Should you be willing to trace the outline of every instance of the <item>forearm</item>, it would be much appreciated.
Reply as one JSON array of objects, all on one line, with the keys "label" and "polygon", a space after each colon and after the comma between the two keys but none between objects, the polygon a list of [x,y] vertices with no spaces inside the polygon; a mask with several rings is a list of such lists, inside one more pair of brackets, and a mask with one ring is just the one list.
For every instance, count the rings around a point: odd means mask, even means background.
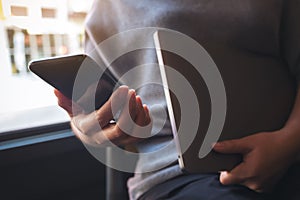
[{"label": "forearm", "polygon": [[291,113],[290,116],[285,125],[282,129],[283,134],[283,141],[286,145],[285,146],[290,149],[291,153],[295,155],[295,157],[299,157],[300,153],[300,85],[299,83],[294,105]]}]

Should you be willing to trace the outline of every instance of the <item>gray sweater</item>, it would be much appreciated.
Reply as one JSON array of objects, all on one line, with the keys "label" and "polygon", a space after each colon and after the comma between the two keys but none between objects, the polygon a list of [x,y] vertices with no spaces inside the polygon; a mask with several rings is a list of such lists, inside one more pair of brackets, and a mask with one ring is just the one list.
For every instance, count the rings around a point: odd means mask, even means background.
[{"label": "gray sweater", "polygon": [[[162,27],[177,30],[190,36],[205,48],[215,61],[223,78],[227,93],[228,100],[232,107],[229,114],[236,117],[247,116],[241,123],[248,125],[255,125],[253,109],[259,106],[268,106],[270,98],[275,107],[284,104],[292,106],[290,98],[276,98],[288,95],[293,96],[297,86],[296,82],[300,76],[300,14],[300,0],[272,0],[268,1],[254,0],[246,0],[242,1],[236,0],[225,1],[215,0],[163,0],[141,1],[123,0],[96,0],[93,7],[86,20],[86,52],[91,52],[100,43],[111,36],[120,32],[143,27]],[[159,149],[164,149],[147,157],[142,157],[137,163],[135,176],[128,181],[128,185],[131,199],[136,199],[152,187],[182,173],[177,163],[177,154],[168,119],[165,114],[166,108],[162,86],[158,66],[152,63],[157,63],[155,51],[151,49],[143,49],[133,51],[121,56],[111,64],[110,69],[117,77],[122,79],[123,83],[132,87],[139,85],[137,92],[142,98],[143,102],[149,106],[154,121],[153,128],[153,136],[136,145],[139,153],[155,152]],[[133,37],[124,37],[118,45],[111,48],[128,47],[138,39]],[[141,69],[124,78],[124,74],[139,65]],[[151,33],[144,43],[153,43]],[[109,51],[102,55],[109,56]]]}]

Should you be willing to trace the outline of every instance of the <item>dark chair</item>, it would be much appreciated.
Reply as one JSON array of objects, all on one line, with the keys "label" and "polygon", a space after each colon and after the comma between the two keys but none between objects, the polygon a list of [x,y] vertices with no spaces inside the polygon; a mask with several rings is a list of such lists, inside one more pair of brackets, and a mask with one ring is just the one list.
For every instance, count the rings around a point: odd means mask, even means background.
[{"label": "dark chair", "polygon": [[[127,181],[129,177],[133,176],[133,174],[131,173],[116,170],[107,166],[106,169],[106,200],[124,200],[129,199],[127,188]],[[125,150],[123,154],[118,153],[113,149],[109,147],[106,150],[106,157],[108,165],[119,166],[123,166],[121,165],[125,162],[130,164],[130,169],[131,167],[133,172],[136,164],[136,158],[129,156],[126,152]]]}]

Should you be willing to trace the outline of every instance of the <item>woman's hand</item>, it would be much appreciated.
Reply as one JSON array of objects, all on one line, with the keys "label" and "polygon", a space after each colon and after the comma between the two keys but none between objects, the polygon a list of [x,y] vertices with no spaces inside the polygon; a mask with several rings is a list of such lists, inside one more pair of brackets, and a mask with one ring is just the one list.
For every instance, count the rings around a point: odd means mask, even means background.
[{"label": "woman's hand", "polygon": [[[134,90],[129,90],[127,86],[121,86],[113,93],[109,99],[101,108],[90,113],[85,113],[84,109],[77,104],[66,97],[61,93],[55,89],[55,94],[57,97],[59,106],[66,110],[71,118],[71,126],[74,133],[81,141],[87,144],[95,146],[108,146],[113,144],[120,145],[126,145],[135,143],[149,136],[151,131],[151,118],[147,106],[142,104],[141,98],[137,96]],[[119,110],[120,114],[116,123],[110,123],[114,120],[114,116]]]},{"label": "woman's hand", "polygon": [[289,166],[296,160],[297,152],[295,146],[288,136],[285,129],[273,132],[264,132],[252,135],[241,139],[231,140],[221,142],[214,144],[214,150],[221,153],[238,153],[243,155],[243,161],[231,171],[227,172],[221,172],[220,177],[220,182],[225,185],[234,184],[241,184],[257,192],[270,192],[272,189],[284,174]]}]

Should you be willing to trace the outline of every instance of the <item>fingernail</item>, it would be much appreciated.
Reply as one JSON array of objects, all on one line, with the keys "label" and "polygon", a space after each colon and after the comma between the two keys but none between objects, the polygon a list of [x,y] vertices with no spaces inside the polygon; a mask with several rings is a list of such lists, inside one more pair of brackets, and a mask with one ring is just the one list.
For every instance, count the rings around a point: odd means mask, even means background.
[{"label": "fingernail", "polygon": [[130,89],[129,92],[130,93],[134,94],[135,97],[136,95],[136,91],[134,89]]},{"label": "fingernail", "polygon": [[136,101],[136,93],[134,89],[130,89],[128,93],[130,101]]},{"label": "fingernail", "polygon": [[139,107],[142,107],[143,106],[142,103],[141,97],[137,95],[136,98],[137,104],[138,102]]},{"label": "fingernail", "polygon": [[226,171],[222,171],[220,175],[221,180],[222,179],[226,178],[227,174],[227,172]]},{"label": "fingernail", "polygon": [[149,112],[149,110],[146,104],[143,104],[143,107],[148,114]]},{"label": "fingernail", "polygon": [[129,90],[129,89],[127,85],[123,85],[118,88],[118,89],[125,90]]},{"label": "fingernail", "polygon": [[222,148],[223,147],[223,143],[219,142],[215,142],[217,143],[213,143],[212,146],[214,148]]}]

